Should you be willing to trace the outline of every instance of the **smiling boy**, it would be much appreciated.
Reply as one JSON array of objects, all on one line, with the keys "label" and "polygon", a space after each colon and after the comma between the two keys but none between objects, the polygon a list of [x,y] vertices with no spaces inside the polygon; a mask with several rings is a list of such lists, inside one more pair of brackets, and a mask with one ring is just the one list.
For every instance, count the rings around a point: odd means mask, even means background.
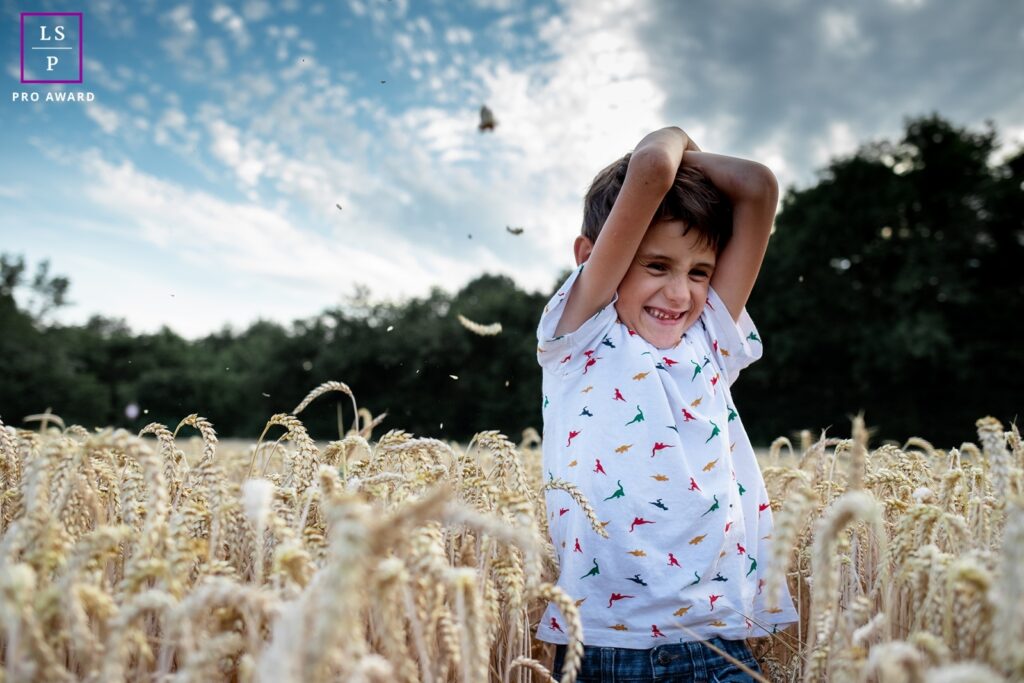
[{"label": "smiling boy", "polygon": [[[577,268],[547,304],[538,329],[538,360],[543,370],[544,470],[573,484],[586,495],[609,537],[600,535],[565,490],[547,491],[550,534],[560,562],[559,586],[579,605],[586,645],[580,679],[681,680],[752,680],[700,641],[707,640],[754,671],[758,668],[744,639],[768,635],[798,619],[787,589],[774,605],[763,590],[773,522],[761,473],[729,389],[741,370],[761,356],[760,338],[745,308],[765,253],[777,205],[778,187],[771,170],[755,162],[702,152],[681,129],[673,127],[651,132],[631,152],[599,173],[586,196],[582,234],[574,241]],[[538,628],[538,638],[557,644],[555,671],[560,672],[567,637],[549,624],[565,622],[558,608],[550,603]]]}]

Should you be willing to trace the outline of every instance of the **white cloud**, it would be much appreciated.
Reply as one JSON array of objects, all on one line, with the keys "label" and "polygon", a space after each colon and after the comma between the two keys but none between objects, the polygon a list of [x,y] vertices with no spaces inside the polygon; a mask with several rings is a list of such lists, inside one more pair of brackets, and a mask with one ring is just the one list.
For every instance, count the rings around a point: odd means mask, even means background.
[{"label": "white cloud", "polygon": [[777,178],[780,188],[785,188],[794,181],[792,169],[788,161],[788,137],[781,131],[764,142],[753,148],[751,156],[759,162],[767,166]]},{"label": "white cloud", "polygon": [[207,57],[207,64],[210,70],[219,74],[224,72],[230,63],[227,55],[221,40],[212,37],[203,42]]},{"label": "white cloud", "polygon": [[422,14],[410,23],[427,36],[433,36],[433,28],[430,22]]},{"label": "white cloud", "polygon": [[173,9],[164,15],[164,19],[169,22],[174,29],[183,34],[192,34],[196,33],[198,28],[196,23],[192,17],[190,5],[183,4],[177,6]]},{"label": "white cloud", "polygon": [[104,106],[96,102],[93,102],[86,105],[85,110],[86,115],[96,123],[106,134],[111,135],[115,133],[119,127],[121,122],[119,113],[113,109]]},{"label": "white cloud", "polygon": [[[247,285],[262,278],[321,308],[324,290],[333,294],[357,279],[389,294],[400,279],[414,292],[435,284],[455,288],[483,270],[509,273],[524,287],[549,287],[557,269],[571,264],[571,240],[578,233],[583,195],[594,173],[660,126],[680,124],[706,149],[758,159],[771,167],[784,185],[810,173],[810,167],[851,151],[864,136],[895,135],[908,103],[948,110],[937,89],[959,90],[979,64],[1008,63],[1008,59],[955,59],[949,80],[908,76],[931,71],[899,55],[928,56],[936,40],[892,41],[892,17],[921,22],[933,11],[910,12],[889,5],[810,11],[804,0],[786,0],[784,8],[754,13],[756,30],[723,20],[733,10],[691,9],[625,0],[563,0],[545,7],[508,0],[476,0],[490,24],[470,32],[468,18],[439,0],[416,6],[418,16],[409,17],[407,0],[352,0],[317,17],[307,11],[274,19],[287,8],[261,0],[217,0],[205,5],[180,0],[161,9],[161,39],[172,60],[102,64],[86,56],[87,77],[105,90],[126,89],[124,98],[108,97],[86,113],[98,127],[122,139],[103,141],[132,159],[132,138],[148,137],[177,156],[175,168],[202,193],[100,158],[90,166],[90,196],[118,221],[122,234],[183,251],[195,262]],[[998,117],[1003,138],[1024,139],[1013,95],[966,97],[973,113]],[[869,68],[859,58],[875,41],[882,57],[899,64],[904,92],[893,98],[895,72],[855,92],[842,85]],[[352,44],[335,38],[342,30],[368,31],[386,53],[351,61]],[[786,21],[794,39],[763,46],[757,37]],[[499,121],[495,133],[477,131],[479,105],[488,104]],[[252,53],[236,61],[231,45],[249,44]],[[400,63],[412,84],[385,70]],[[527,228],[520,238],[506,235],[505,224]],[[147,169],[161,169],[165,155],[146,159]],[[1020,28],[1014,27],[1005,42],[1019,47]],[[992,79],[1014,94],[1013,78]],[[983,13],[963,8],[954,17],[961,19]],[[112,208],[123,194],[131,211]],[[979,39],[971,55],[988,55]],[[322,38],[322,53],[305,33]],[[230,67],[232,79],[217,75]]]},{"label": "white cloud", "polygon": [[396,32],[393,37],[395,44],[402,50],[411,56],[414,52],[414,42],[412,37],[409,33]]},{"label": "white cloud", "polygon": [[998,164],[1004,163],[1024,148],[1024,124],[1018,124],[1016,125],[1003,125],[999,132],[999,141],[1000,147],[993,156],[992,162]]},{"label": "white cloud", "polygon": [[183,130],[188,122],[186,115],[179,109],[175,108],[171,108],[164,111],[159,124],[164,127],[180,131]]},{"label": "white cloud", "polygon": [[254,140],[248,140],[243,144],[239,130],[223,121],[216,120],[208,122],[208,132],[212,139],[211,152],[218,159],[230,167],[241,182],[246,186],[251,187],[256,185],[264,171],[266,160],[274,159],[278,154],[274,145],[265,146]]},{"label": "white cloud", "polygon": [[[200,171],[206,179],[210,179],[213,174],[197,151],[200,143],[201,133],[198,127],[190,123],[189,118],[181,108],[180,103],[167,106],[153,122],[151,137],[154,143],[173,152],[184,162]],[[177,101],[177,98],[166,98],[171,101]]]},{"label": "white cloud", "polygon": [[481,9],[491,10],[505,12],[522,5],[522,0],[471,0],[471,4]]},{"label": "white cloud", "polygon": [[829,8],[823,11],[820,17],[822,35],[826,47],[834,52],[854,56],[863,54],[870,50],[871,42],[862,33],[857,17],[851,13]]},{"label": "white cloud", "polygon": [[466,28],[459,26],[451,26],[445,29],[444,36],[446,42],[453,45],[468,44],[473,41],[473,33]]},{"label": "white cloud", "polygon": [[813,159],[815,166],[821,167],[827,164],[830,160],[849,155],[855,152],[862,139],[853,129],[849,123],[844,121],[833,121],[828,124],[827,130],[813,141]]},{"label": "white cloud", "polygon": [[149,103],[146,97],[140,93],[135,93],[130,95],[127,100],[129,105],[134,109],[141,111],[148,111],[149,107]]},{"label": "white cloud", "polygon": [[87,55],[83,55],[83,76],[88,79],[90,84],[94,83],[99,85],[106,89],[116,92],[121,92],[124,88],[124,84],[112,74],[108,72],[103,63],[93,57]]},{"label": "white cloud", "polygon": [[265,0],[247,0],[243,6],[242,13],[245,18],[250,21],[259,21],[268,16],[272,10],[271,5]]},{"label": "white cloud", "polygon": [[[288,66],[294,82],[283,71],[261,84],[247,78],[247,88],[222,102],[201,104],[191,117],[173,99],[154,124],[154,139],[180,150],[198,148],[197,130],[209,135],[208,151],[230,174],[250,203],[234,204],[158,181],[131,167],[97,164],[106,182],[91,191],[91,197],[126,197],[124,216],[139,214],[138,234],[155,245],[209,242],[189,257],[215,263],[224,258],[226,271],[285,278],[267,263],[302,263],[301,287],[337,282],[337,263],[345,262],[346,280],[367,282],[375,293],[400,294],[391,274],[401,271],[409,293],[422,293],[433,284],[455,289],[482,271],[507,273],[528,288],[548,288],[557,269],[571,263],[571,240],[579,230],[581,197],[594,173],[657,126],[663,95],[650,79],[643,49],[631,30],[642,17],[622,2],[571,8],[564,19],[546,20],[544,38],[556,58],[552,62],[523,64],[474,58],[469,73],[430,44],[433,34],[450,46],[466,45],[472,36],[464,28],[447,31],[418,22],[395,37],[396,48],[422,61],[434,92],[423,105],[397,113],[374,100],[357,98],[337,83],[345,76],[316,63]],[[270,48],[289,52],[301,36],[296,26],[267,26]],[[477,109],[485,101],[496,111],[500,127],[494,135],[477,132]],[[291,213],[332,226],[326,231],[300,230]],[[355,111],[362,111],[381,127],[378,131],[354,124]],[[524,236],[510,239],[504,225],[524,225]],[[173,19],[186,27],[191,16],[179,10]],[[308,85],[326,76],[328,85],[311,90]],[[616,32],[601,30],[606,21],[622,29]],[[280,254],[273,250],[283,242],[291,244]],[[351,245],[339,254],[337,244]]]},{"label": "white cloud", "polygon": [[408,0],[394,0],[394,2],[389,3],[394,6],[396,17],[401,18],[405,16],[409,7]]},{"label": "white cloud", "polygon": [[193,80],[199,80],[193,69],[201,66],[201,61],[196,59],[192,53],[195,47],[199,34],[198,25],[192,16],[192,11],[190,5],[182,4],[161,16],[160,20],[167,28],[166,37],[160,42],[161,46],[168,55],[178,66],[184,76]]},{"label": "white cloud", "polygon": [[218,4],[213,9],[210,16],[213,21],[221,25],[227,30],[234,40],[237,51],[242,51],[248,48],[250,41],[250,37],[246,29],[244,20],[228,6],[223,4]]},{"label": "white cloud", "polygon": [[[411,78],[425,78],[430,91],[425,103],[397,114],[381,113],[373,118],[383,129],[376,170],[383,190],[364,193],[360,202],[384,202],[390,188],[401,187],[416,204],[452,217],[453,224],[445,230],[448,239],[475,231],[481,242],[473,244],[497,262],[491,272],[509,272],[523,287],[548,288],[557,269],[571,264],[571,242],[580,229],[582,196],[597,170],[633,147],[645,133],[669,123],[660,119],[665,96],[652,78],[646,52],[634,29],[648,17],[624,0],[612,2],[568,6],[566,15],[547,19],[538,32],[555,59],[517,65],[502,59],[476,59],[470,72],[443,62],[440,53],[417,44],[427,39],[423,31],[394,34],[395,48],[417,62],[437,62],[427,74],[415,68]],[[504,234],[504,225],[523,225],[527,231],[513,242],[486,242],[479,231],[493,229]],[[479,104],[489,105],[500,121],[496,133],[481,134],[476,128]],[[532,17],[523,15],[502,24],[505,28]],[[480,271],[488,264],[484,257],[475,257]],[[510,268],[504,263],[530,263],[529,267]],[[448,45],[460,41],[442,33]],[[446,248],[447,242],[434,245],[433,249]],[[456,250],[465,255],[465,241]],[[704,130],[690,130],[696,137]]]},{"label": "white cloud", "polygon": [[294,43],[296,43],[300,35],[300,31],[298,27],[294,25],[286,25],[282,26],[274,25],[269,25],[266,30],[267,35],[272,41],[276,42],[276,51],[275,56],[278,61],[286,61],[289,57]]},{"label": "white cloud", "polygon": [[[94,152],[85,156],[89,181],[82,194],[110,217],[109,225],[126,239],[137,239],[163,249],[171,249],[199,267],[214,268],[228,278],[261,278],[303,294],[322,308],[357,281],[368,284],[376,295],[395,297],[425,294],[433,284],[454,290],[479,273],[481,265],[493,272],[508,272],[495,256],[480,248],[471,260],[457,259],[441,252],[424,249],[412,243],[377,239],[371,226],[350,225],[348,239],[341,240],[299,228],[283,214],[257,204],[228,202],[203,191],[190,190],[142,172],[129,162],[111,163]],[[206,305],[215,306],[216,292],[211,293]]]}]

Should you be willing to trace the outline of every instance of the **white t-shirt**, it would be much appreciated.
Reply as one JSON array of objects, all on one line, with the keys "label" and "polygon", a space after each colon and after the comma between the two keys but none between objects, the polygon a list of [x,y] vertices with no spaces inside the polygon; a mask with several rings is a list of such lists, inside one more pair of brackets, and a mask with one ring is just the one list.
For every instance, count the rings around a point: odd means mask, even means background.
[{"label": "white t-shirt", "polygon": [[[546,306],[538,328],[538,359],[543,371],[543,464],[546,477],[568,480],[582,490],[610,538],[596,534],[583,511],[565,490],[548,490],[546,500],[551,537],[561,566],[558,584],[576,602],[581,613],[585,645],[645,649],[664,643],[696,640],[678,626],[682,624],[702,638],[740,639],[767,635],[798,620],[786,587],[774,612],[767,612],[764,572],[769,561],[772,516],[762,474],[728,389],[741,370],[761,356],[761,341],[746,310],[735,324],[721,298],[711,289],[704,312],[674,348],[659,350],[618,320],[613,301],[572,333],[553,338],[566,298],[582,267],[574,271]],[[541,641],[567,643],[562,614],[553,603],[547,606],[536,635]]]}]

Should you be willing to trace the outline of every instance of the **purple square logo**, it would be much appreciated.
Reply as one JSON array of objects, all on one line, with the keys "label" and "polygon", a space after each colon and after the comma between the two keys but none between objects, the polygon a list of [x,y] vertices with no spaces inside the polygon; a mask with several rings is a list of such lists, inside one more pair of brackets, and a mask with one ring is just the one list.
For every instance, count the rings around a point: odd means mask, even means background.
[{"label": "purple square logo", "polygon": [[31,12],[22,12],[20,16],[21,28],[21,83],[36,84],[83,83],[83,13]]}]

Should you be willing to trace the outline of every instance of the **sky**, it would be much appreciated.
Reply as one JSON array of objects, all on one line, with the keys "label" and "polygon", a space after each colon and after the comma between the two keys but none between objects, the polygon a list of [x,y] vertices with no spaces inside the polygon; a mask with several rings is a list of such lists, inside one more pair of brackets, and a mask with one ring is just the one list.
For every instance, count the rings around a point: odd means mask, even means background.
[{"label": "sky", "polygon": [[[1007,151],[1024,143],[1024,3],[1001,0],[872,0],[838,3],[804,0],[645,1],[641,0],[426,0],[48,1],[1,0],[0,34],[6,90],[0,135],[0,251],[24,256],[31,267],[43,260],[71,280],[70,301],[55,319],[73,325],[95,314],[124,319],[137,332],[169,328],[190,339],[229,327],[237,331],[258,319],[289,323],[341,304],[362,284],[375,300],[400,301],[438,287],[453,292],[482,273],[506,274],[528,291],[551,292],[559,273],[573,265],[572,240],[579,232],[584,194],[597,171],[632,148],[650,131],[672,125],[683,127],[704,150],[757,160],[773,169],[783,189],[811,186],[824,165],[871,140],[899,138],[907,118],[934,112],[977,131],[992,120]],[[64,41],[81,44],[81,84],[22,84],[20,18],[24,12],[82,12],[82,29],[69,17],[28,17],[28,80],[47,79],[38,62],[38,48],[40,27],[65,22]],[[484,103],[498,120],[494,132],[477,130]],[[47,93],[81,93],[92,101],[46,101]],[[65,58],[54,70],[75,81],[79,65]]]}]

